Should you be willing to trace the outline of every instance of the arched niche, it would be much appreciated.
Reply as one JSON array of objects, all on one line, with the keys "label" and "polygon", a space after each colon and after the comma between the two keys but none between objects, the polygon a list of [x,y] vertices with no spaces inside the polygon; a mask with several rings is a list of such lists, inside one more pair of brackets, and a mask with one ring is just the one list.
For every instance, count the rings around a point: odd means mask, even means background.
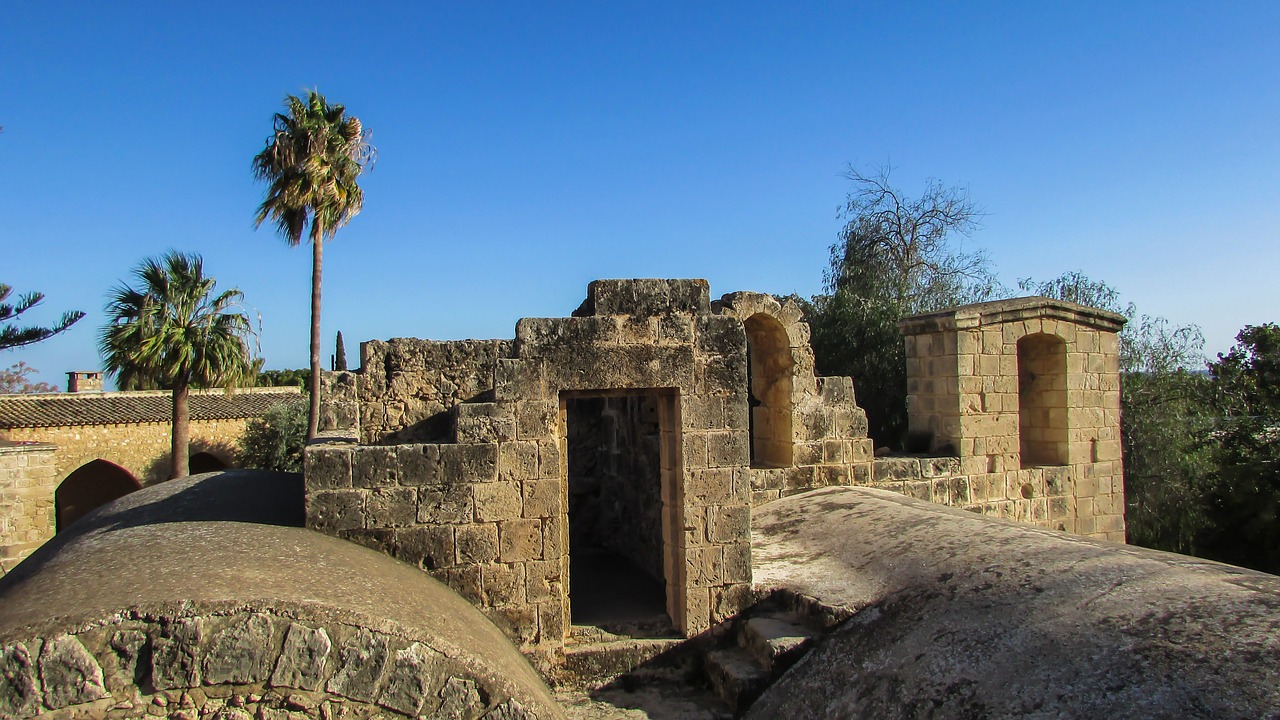
[{"label": "arched niche", "polygon": [[1068,461],[1067,359],[1065,342],[1060,336],[1043,333],[1038,333],[1025,336],[1017,341],[1019,416],[1019,445],[1022,467],[1040,465],[1065,465]]},{"label": "arched niche", "polygon": [[79,467],[65,478],[55,491],[56,532],[61,532],[77,520],[99,506],[139,489],[141,485],[128,470],[105,460],[96,459]]},{"label": "arched niche", "polygon": [[229,464],[218,456],[210,452],[204,451],[193,454],[189,458],[188,463],[189,473],[193,475],[223,470],[228,468]]},{"label": "arched niche", "polygon": [[794,363],[786,330],[778,319],[766,313],[756,313],[744,321],[748,344],[751,453],[751,465],[766,467],[786,467],[792,464],[793,444],[792,421],[792,370]]}]

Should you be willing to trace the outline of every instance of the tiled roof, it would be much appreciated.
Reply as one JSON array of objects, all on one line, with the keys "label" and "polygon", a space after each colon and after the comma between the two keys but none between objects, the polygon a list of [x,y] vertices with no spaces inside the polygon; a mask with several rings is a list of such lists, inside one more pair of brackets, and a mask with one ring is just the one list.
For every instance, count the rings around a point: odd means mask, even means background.
[{"label": "tiled roof", "polygon": [[[0,395],[0,429],[39,427],[56,427],[157,422],[171,422],[171,395],[167,392],[108,392],[19,395]],[[190,397],[190,415],[192,421],[259,417],[274,405],[304,398],[298,391],[281,388],[255,388],[226,393],[220,390],[206,391],[193,391]]]}]

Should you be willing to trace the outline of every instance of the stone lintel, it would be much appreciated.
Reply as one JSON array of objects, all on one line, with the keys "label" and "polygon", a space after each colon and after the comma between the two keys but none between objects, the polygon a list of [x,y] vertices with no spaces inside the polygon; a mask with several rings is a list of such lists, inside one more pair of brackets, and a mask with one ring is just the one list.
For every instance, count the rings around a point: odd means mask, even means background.
[{"label": "stone lintel", "polygon": [[898,322],[899,330],[906,336],[940,332],[954,331],[1035,319],[1054,319],[1109,332],[1119,332],[1127,320],[1122,315],[1105,310],[1040,296],[993,301],[961,306],[942,311],[911,316]]}]

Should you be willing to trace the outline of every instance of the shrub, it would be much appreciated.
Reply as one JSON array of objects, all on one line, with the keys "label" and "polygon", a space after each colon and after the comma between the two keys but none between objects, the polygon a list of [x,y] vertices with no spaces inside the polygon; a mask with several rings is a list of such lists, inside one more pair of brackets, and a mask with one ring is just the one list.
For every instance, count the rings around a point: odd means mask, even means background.
[{"label": "shrub", "polygon": [[248,423],[240,445],[243,466],[247,468],[291,472],[302,472],[302,453],[305,443],[307,424],[307,402],[303,400],[275,406],[266,412],[262,418],[252,420]]}]

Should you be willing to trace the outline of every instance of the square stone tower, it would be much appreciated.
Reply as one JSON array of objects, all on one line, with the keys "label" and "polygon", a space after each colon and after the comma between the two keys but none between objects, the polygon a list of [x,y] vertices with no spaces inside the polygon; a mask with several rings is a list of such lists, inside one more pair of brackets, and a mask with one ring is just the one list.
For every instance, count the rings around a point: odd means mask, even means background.
[{"label": "square stone tower", "polygon": [[1121,456],[1118,334],[1126,319],[1114,313],[1039,296],[976,304],[908,318],[898,323],[906,342],[909,432],[928,437],[931,450],[959,456],[962,474],[1009,487],[1011,496],[1048,498],[1042,509],[1061,530],[1124,541],[1123,465]]}]

